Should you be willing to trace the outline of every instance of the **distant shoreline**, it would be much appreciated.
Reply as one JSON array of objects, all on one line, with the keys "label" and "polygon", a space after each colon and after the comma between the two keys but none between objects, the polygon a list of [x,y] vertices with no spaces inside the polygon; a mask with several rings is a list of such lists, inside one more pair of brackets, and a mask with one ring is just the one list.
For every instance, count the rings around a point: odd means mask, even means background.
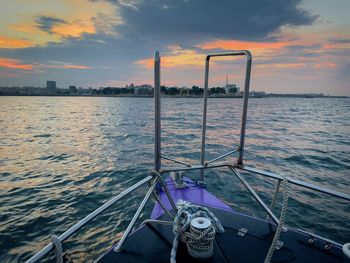
[{"label": "distant shoreline", "polygon": [[[89,95],[36,95],[14,94],[0,94],[0,97],[109,97],[132,98],[153,98],[153,95],[95,95],[97,94]],[[314,96],[306,94],[269,94],[262,96],[249,96],[250,99],[254,99],[277,98],[350,98],[349,96],[332,96],[328,95],[320,96]],[[203,98],[203,95],[184,96],[178,95],[162,95],[161,98]],[[242,96],[215,95],[213,96],[208,96],[208,98],[240,99],[242,99]]]}]

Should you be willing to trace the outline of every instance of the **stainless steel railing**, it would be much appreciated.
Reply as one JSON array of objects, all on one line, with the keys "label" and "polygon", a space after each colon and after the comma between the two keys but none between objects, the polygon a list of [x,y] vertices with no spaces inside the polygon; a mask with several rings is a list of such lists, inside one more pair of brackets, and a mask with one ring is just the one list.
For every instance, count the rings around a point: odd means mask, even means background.
[{"label": "stainless steel railing", "polygon": [[[252,60],[252,56],[249,50],[238,50],[236,51],[210,54],[206,56],[204,85],[203,104],[203,116],[201,140],[200,166],[204,167],[211,163],[221,159],[238,151],[239,153],[237,160],[238,165],[243,165],[243,157],[245,137],[248,102],[250,81]],[[209,161],[205,162],[206,131],[207,119],[207,105],[208,93],[209,71],[210,59],[213,57],[223,57],[225,56],[245,56],[247,60],[246,61],[243,106],[241,121],[241,126],[239,147]],[[154,86],[155,108],[155,168],[158,172],[161,168],[161,160],[162,158],[176,163],[185,165],[189,168],[189,164],[176,159],[161,154],[161,122],[160,79],[160,67],[161,59],[158,51],[156,51],[154,59]],[[204,170],[200,169],[200,182],[204,184]]]},{"label": "stainless steel railing", "polygon": [[[58,237],[59,241],[63,242],[66,240],[84,226],[93,219],[106,210],[114,204],[141,186],[148,182],[152,180],[153,176],[148,176],[111,199],[74,225]],[[38,262],[49,254],[54,248],[53,242],[51,242],[32,257],[26,263],[31,263]],[[126,235],[124,239],[129,235],[130,230],[124,233],[123,237]],[[151,188],[155,186],[155,182],[153,182]],[[147,199],[148,200],[149,196]]]},{"label": "stainless steel railing", "polygon": [[[205,166],[201,165],[193,165],[190,167],[169,167],[161,169],[160,173],[162,174],[170,172],[184,171],[203,170],[219,168],[226,167],[230,169],[233,174],[237,177],[257,202],[261,206],[268,216],[269,217],[265,219],[271,218],[274,223],[278,224],[280,222],[276,216],[272,211],[272,209],[276,201],[277,194],[279,189],[279,185],[283,178],[282,176],[277,174],[257,169],[251,167],[243,166],[237,164],[233,162],[223,162],[209,165]],[[271,178],[277,180],[277,187],[272,199],[270,209],[268,206],[260,197],[244,178],[238,170],[249,172],[253,174],[257,174],[267,178]],[[350,195],[337,191],[313,184],[291,178],[292,177],[286,177],[288,182],[293,185],[312,190],[345,200],[350,202]],[[297,231],[322,240],[327,243],[331,243],[339,247],[343,246],[341,244],[336,242],[304,230],[296,229]]]},{"label": "stainless steel railing", "polygon": [[[228,167],[241,182],[260,205],[264,209],[267,214],[267,221],[270,217],[277,225],[279,222],[277,218],[272,211],[275,205],[281,182],[284,178],[280,175],[246,166],[243,163],[243,159],[245,136],[247,115],[249,91],[251,70],[252,60],[252,56],[250,52],[246,50],[241,50],[237,51],[209,54],[206,58],[205,68],[204,91],[203,116],[202,129],[201,151],[200,158],[200,164],[194,165],[189,165],[188,163],[172,158],[160,155],[160,147],[159,150],[159,157],[173,162],[184,165],[184,167],[170,167],[158,170],[162,174],[166,172],[179,171],[200,170],[200,178],[199,183],[204,185],[204,170],[212,168],[224,167]],[[240,56],[242,55],[247,57],[246,67],[244,89],[244,98],[241,123],[240,138],[239,147],[217,157],[209,161],[205,162],[205,151],[206,133],[207,111],[208,88],[209,76],[209,64],[211,57],[236,56]],[[249,172],[278,180],[277,181],[277,185],[269,208],[239,172],[238,170]],[[333,196],[339,198],[350,201],[350,195],[336,191],[288,177],[287,178],[289,183]],[[160,60],[159,53],[156,51],[155,62],[155,74],[159,74],[154,79],[160,80]],[[235,153],[238,152],[237,161],[228,163],[216,163],[220,160]],[[155,96],[156,110],[160,105],[160,88],[156,88],[155,89]],[[156,137],[158,133],[160,138],[160,131],[157,130],[160,126],[160,109],[155,117],[159,125],[156,124]],[[160,87],[160,82],[155,82],[155,88],[156,84]],[[339,243],[334,242],[332,243],[340,245]],[[327,243],[328,239],[324,238]]]},{"label": "stainless steel railing", "polygon": [[155,164],[155,171],[159,171],[161,167],[161,107],[160,94],[161,96],[160,87],[160,65],[161,59],[158,51],[156,51],[154,55],[154,91],[155,113],[155,122],[154,126],[155,128],[155,148],[154,152]]},{"label": "stainless steel railing", "polygon": [[[63,242],[80,229],[89,222],[114,204],[118,201],[154,178],[144,198],[130,222],[118,244],[114,251],[119,252],[123,244],[127,238],[140,215],[143,209],[150,197],[156,185],[158,178],[153,176],[148,176],[110,200],[77,223],[58,237],[59,242]],[[155,106],[155,150],[154,148],[155,156],[155,172],[159,171],[161,168],[161,140],[160,99],[160,57],[159,52],[156,51],[154,57],[154,66]],[[50,243],[28,260],[27,263],[31,263],[38,262],[49,254],[54,248],[53,242]]]},{"label": "stainless steel railing", "polygon": [[[152,181],[150,186],[144,198],[130,222],[128,226],[124,232],[122,237],[114,249],[115,252],[119,252],[149,199],[155,187],[158,180],[157,177],[148,176],[143,179],[114,197],[70,228],[57,238],[62,242],[63,242],[92,220],[117,202],[148,182]],[[161,175],[174,171],[204,170],[225,167],[229,168],[236,177],[237,177],[267,214],[269,218],[271,218],[276,225],[280,222],[272,211],[273,205],[275,202],[279,187],[277,187],[272,200],[270,209],[268,206],[260,197],[239,172],[238,170],[246,171],[254,174],[258,174],[264,177],[274,179],[278,181],[277,186],[281,180],[282,181],[283,177],[277,174],[264,171],[250,167],[240,166],[236,164],[228,162],[224,163],[223,162],[204,166],[200,165],[196,165],[181,167],[169,167],[162,169],[159,171]],[[350,195],[329,189],[316,185],[287,177],[288,182],[294,185],[330,195],[345,200],[350,201]],[[55,248],[51,241],[50,243],[28,260],[27,263],[32,263],[37,262],[44,258]],[[304,230],[296,229],[296,230],[309,236],[320,239],[330,244],[333,244],[341,247],[342,245],[336,242]]]},{"label": "stainless steel railing", "polygon": [[[80,229],[89,222],[114,204],[118,201],[154,178],[143,200],[137,210],[125,231],[115,250],[116,252],[120,251],[123,244],[127,238],[140,215],[143,209],[150,197],[159,179],[152,176],[148,176],[132,186],[110,200],[77,223],[58,237],[59,242],[63,242]],[[155,101],[155,161],[155,170],[158,171],[161,169],[161,136],[160,107],[160,59],[159,52],[155,52],[154,59],[154,71]],[[31,263],[38,262],[49,254],[54,248],[53,242],[50,243],[28,260],[27,263]]]},{"label": "stainless steel railing", "polygon": [[[205,69],[204,92],[203,116],[202,129],[201,151],[200,158],[200,164],[204,166],[205,164],[205,157],[206,135],[207,111],[208,88],[209,76],[209,69],[210,59],[213,57],[236,56],[246,56],[247,61],[246,64],[246,69],[245,76],[243,106],[241,122],[241,127],[239,148],[238,149],[239,153],[237,161],[239,165],[243,165],[243,159],[244,145],[246,125],[248,102],[249,91],[251,70],[252,60],[252,56],[249,50],[239,50],[237,51],[228,52],[209,54],[206,58]],[[204,184],[204,170],[200,170],[200,181]],[[218,159],[227,156],[225,155],[216,159]],[[226,154],[229,155],[230,153]]]}]

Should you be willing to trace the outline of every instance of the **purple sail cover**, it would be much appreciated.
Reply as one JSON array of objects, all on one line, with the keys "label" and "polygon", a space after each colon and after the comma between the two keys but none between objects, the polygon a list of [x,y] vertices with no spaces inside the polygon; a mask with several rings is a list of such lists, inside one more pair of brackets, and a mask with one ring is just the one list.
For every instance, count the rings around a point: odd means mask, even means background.
[{"label": "purple sail cover", "polygon": [[[194,182],[187,178],[184,178],[184,180],[189,187],[178,189],[175,186],[175,184],[171,178],[167,178],[165,181],[167,184],[170,193],[175,203],[180,199],[188,201],[194,204],[215,208],[231,212],[233,209],[212,194],[205,190],[205,188],[197,186]],[[152,212],[151,218],[155,219],[165,213],[157,201]],[[167,209],[172,209],[171,205],[164,191],[160,191],[160,198]]]}]

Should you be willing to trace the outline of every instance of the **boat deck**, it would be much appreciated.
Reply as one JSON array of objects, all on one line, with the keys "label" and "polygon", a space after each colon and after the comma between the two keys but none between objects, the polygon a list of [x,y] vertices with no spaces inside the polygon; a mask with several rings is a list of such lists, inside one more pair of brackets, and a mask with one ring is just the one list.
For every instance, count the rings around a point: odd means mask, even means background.
[{"label": "boat deck", "polygon": [[[275,226],[271,223],[258,219],[234,212],[230,212],[212,208],[209,209],[218,217],[225,229],[225,233],[216,235],[214,246],[214,256],[205,260],[197,260],[191,257],[188,253],[185,245],[180,241],[177,253],[177,262],[263,262],[269,249],[274,233]],[[169,262],[174,235],[172,231],[172,226],[168,225],[162,225],[155,223],[148,223],[130,235],[124,244],[122,251],[117,253],[111,249],[97,261],[101,263],[122,262],[134,263],[149,262]],[[309,236],[301,233],[289,230],[286,232],[282,233],[280,238],[283,242],[283,246],[275,252],[271,262],[350,262],[343,254],[341,248],[333,245],[327,250],[325,241],[317,240],[312,244],[309,243]],[[247,228],[247,233],[243,236],[238,234],[240,228]],[[158,218],[164,220],[168,220],[167,215],[163,215]]]}]

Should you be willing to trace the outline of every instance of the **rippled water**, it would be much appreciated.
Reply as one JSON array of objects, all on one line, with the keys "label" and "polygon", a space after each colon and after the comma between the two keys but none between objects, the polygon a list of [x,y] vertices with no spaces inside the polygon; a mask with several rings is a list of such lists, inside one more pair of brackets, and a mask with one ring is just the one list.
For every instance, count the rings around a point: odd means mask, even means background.
[{"label": "rippled water", "polygon": [[[48,242],[51,235],[61,233],[113,196],[145,176],[152,167],[153,157],[153,100],[145,98],[42,97],[0,97],[0,262],[15,262],[27,259]],[[350,99],[323,99],[268,98],[270,99],[250,99],[245,156],[248,165],[283,174],[350,194]],[[341,242],[350,241],[350,205],[344,201],[293,186],[287,216],[287,224],[297,227],[306,228]],[[186,159],[193,163],[199,159],[202,99],[162,99],[163,152],[168,155]],[[141,188],[128,198],[118,203],[75,235],[63,247],[69,249],[73,259],[91,261],[113,244],[130,220],[145,191]],[[239,133],[241,99],[209,99],[207,159],[211,159],[237,146]],[[205,173],[209,189],[221,198],[231,202],[234,209],[265,218],[264,213],[236,179],[225,169]],[[276,182],[253,175],[246,174],[247,179],[269,205]],[[151,202],[141,217],[146,218],[152,207]],[[199,176],[194,173],[187,176]]]}]

